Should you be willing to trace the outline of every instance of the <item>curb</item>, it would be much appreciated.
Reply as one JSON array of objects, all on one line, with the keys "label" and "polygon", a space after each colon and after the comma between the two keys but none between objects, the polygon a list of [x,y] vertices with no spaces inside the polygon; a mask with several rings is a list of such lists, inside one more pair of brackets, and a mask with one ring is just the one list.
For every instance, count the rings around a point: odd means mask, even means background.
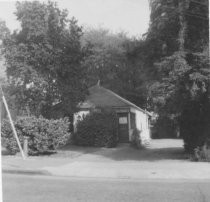
[{"label": "curb", "polygon": [[30,170],[14,170],[2,169],[2,173],[11,174],[17,174],[32,175],[46,175],[50,176],[51,174],[49,172],[45,171],[37,170],[38,171]]}]

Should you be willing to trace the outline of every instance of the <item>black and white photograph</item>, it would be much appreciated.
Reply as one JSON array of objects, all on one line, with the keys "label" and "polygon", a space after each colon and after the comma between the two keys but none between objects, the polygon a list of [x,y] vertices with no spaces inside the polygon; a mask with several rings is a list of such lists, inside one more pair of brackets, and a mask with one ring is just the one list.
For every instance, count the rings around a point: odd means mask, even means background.
[{"label": "black and white photograph", "polygon": [[0,161],[0,202],[210,202],[210,69],[209,46],[209,0],[24,0],[0,0],[0,146],[1,150]]}]

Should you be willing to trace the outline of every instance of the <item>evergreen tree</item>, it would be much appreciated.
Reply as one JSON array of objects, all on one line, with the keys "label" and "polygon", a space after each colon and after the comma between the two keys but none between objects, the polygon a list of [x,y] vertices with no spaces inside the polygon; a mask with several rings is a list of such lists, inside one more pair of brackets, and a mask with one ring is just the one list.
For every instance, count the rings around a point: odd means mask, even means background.
[{"label": "evergreen tree", "polygon": [[[172,19],[176,19],[173,24],[173,26],[178,27],[178,32],[174,33],[174,38],[172,39],[176,45],[174,50],[171,52],[167,49],[171,46],[167,43],[167,39],[162,43],[166,45],[166,56],[161,56],[156,58],[156,62],[154,66],[157,70],[159,76],[158,79],[151,87],[151,93],[153,101],[161,116],[167,116],[175,122],[180,129],[181,134],[185,141],[185,149],[192,152],[195,147],[203,145],[210,137],[210,118],[209,114],[210,104],[210,96],[209,92],[210,84],[210,68],[209,64],[208,37],[208,2],[207,0],[196,2],[198,1],[185,0],[183,1],[173,0],[171,1],[152,1],[151,28],[148,37],[157,33],[161,35],[155,36],[159,39],[162,34],[167,36],[167,24],[173,22]],[[162,23],[162,28],[157,28],[152,25],[158,22]],[[155,33],[153,29],[157,29]]]}]

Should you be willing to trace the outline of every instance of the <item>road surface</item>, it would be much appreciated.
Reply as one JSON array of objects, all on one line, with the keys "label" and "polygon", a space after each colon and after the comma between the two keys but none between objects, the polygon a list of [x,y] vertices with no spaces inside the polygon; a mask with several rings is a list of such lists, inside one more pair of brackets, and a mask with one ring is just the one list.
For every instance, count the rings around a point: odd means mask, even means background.
[{"label": "road surface", "polygon": [[72,202],[76,201],[95,202],[130,202],[134,201],[143,202],[210,202],[210,181],[192,180],[194,181],[184,180],[133,180],[125,179],[79,178],[61,177],[47,176],[29,175],[7,174],[3,174],[3,194],[4,202]]}]

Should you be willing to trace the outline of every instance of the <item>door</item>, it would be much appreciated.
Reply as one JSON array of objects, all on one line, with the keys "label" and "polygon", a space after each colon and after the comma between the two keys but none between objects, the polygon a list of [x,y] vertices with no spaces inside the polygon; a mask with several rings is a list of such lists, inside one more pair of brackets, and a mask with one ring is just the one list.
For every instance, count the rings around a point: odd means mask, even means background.
[{"label": "door", "polygon": [[119,142],[121,143],[125,143],[129,142],[128,124],[128,113],[118,113],[118,126]]}]

